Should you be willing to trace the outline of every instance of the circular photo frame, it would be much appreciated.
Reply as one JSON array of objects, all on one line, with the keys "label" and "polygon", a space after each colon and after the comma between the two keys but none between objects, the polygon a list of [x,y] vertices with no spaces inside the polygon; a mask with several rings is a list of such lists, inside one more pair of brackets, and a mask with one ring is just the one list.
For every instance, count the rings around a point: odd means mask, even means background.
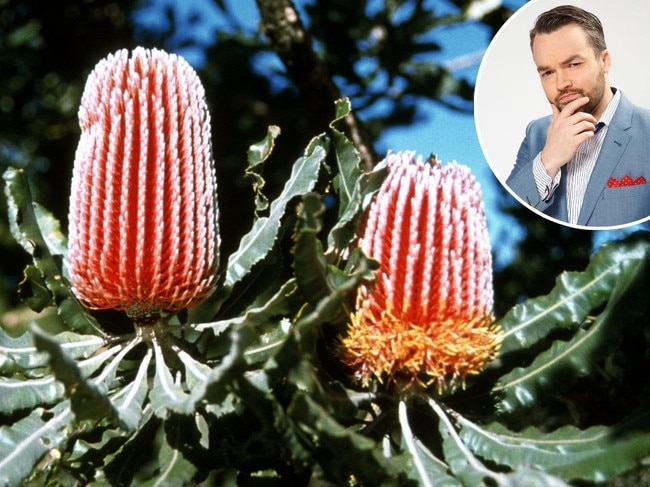
[{"label": "circular photo frame", "polygon": [[[556,0],[533,0],[516,11],[501,28],[492,40],[480,65],[475,88],[475,123],[480,145],[486,159],[498,181],[522,204],[540,216],[569,227],[592,230],[623,228],[650,219],[650,203],[647,209],[647,217],[610,225],[586,224],[571,224],[542,212],[518,195],[506,182],[516,162],[518,152],[526,134],[526,128],[532,121],[552,114],[551,105],[544,93],[538,71],[532,57],[529,33],[539,15],[553,8],[568,3]],[[647,47],[650,43],[650,31],[646,24],[650,14],[650,2],[598,0],[578,0],[570,3],[598,16],[602,24],[611,61],[611,68],[608,74],[611,86],[620,90],[635,106],[650,108],[650,63],[647,53]],[[650,177],[644,178],[632,173],[634,183],[647,179],[647,189],[650,196]],[[642,158],[650,176],[650,151]],[[617,196],[633,188],[624,188]],[[645,137],[650,144],[650,131]],[[603,143],[608,143],[607,134]],[[635,187],[637,192],[643,188]]]}]

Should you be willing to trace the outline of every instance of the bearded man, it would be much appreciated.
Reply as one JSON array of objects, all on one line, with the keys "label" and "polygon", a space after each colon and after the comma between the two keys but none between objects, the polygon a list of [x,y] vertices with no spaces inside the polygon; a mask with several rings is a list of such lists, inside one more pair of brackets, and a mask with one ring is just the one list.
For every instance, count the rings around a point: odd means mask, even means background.
[{"label": "bearded man", "polygon": [[518,153],[516,163],[506,182],[522,200],[551,218],[579,227],[613,227],[640,221],[650,216],[650,111],[633,105],[620,90],[611,86],[608,77],[611,61],[600,20],[591,13],[574,6],[560,6],[541,14],[529,34],[532,55],[546,96],[551,105],[552,115],[530,122]]}]

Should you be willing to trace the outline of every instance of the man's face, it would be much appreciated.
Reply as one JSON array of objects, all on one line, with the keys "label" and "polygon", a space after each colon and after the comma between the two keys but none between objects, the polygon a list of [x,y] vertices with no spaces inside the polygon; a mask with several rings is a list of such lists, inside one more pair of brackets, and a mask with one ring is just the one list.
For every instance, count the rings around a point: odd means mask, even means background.
[{"label": "man's face", "polygon": [[547,99],[561,111],[567,103],[582,96],[588,96],[590,101],[579,110],[599,116],[604,109],[603,96],[609,87],[605,74],[609,70],[610,62],[609,52],[606,50],[597,56],[588,40],[587,35],[581,27],[575,24],[569,24],[549,34],[540,34],[536,35],[532,46],[533,56],[542,84]]}]

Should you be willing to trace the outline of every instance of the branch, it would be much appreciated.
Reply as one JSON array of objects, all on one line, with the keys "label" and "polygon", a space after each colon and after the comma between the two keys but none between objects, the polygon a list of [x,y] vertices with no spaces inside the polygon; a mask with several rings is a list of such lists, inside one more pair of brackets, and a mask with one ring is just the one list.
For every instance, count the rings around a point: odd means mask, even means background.
[{"label": "branch", "polygon": [[[314,51],[310,33],[305,29],[292,0],[255,0],[261,16],[261,30],[268,39],[272,48],[277,52],[287,71],[288,76],[296,86],[313,122],[318,127],[325,130],[332,118],[334,102],[342,97],[340,90],[333,81],[328,68],[318,57]],[[352,114],[345,119],[349,135],[360,153],[363,167],[369,170],[374,164],[376,157],[372,143],[365,130],[362,123],[356,116]]]}]

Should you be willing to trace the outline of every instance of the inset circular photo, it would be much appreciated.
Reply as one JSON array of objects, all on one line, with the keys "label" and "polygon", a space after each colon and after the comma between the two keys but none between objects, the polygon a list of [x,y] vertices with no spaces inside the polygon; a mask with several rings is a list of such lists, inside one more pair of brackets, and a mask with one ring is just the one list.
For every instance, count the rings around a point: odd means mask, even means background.
[{"label": "inset circular photo", "polygon": [[499,30],[490,44],[480,66],[475,89],[475,122],[481,148],[493,172],[501,184],[521,203],[540,216],[561,224],[580,229],[611,229],[633,225],[650,218],[650,62],[647,52],[650,36],[647,20],[650,16],[650,2],[594,0],[578,0],[569,5],[556,0],[535,0],[523,6]]}]

